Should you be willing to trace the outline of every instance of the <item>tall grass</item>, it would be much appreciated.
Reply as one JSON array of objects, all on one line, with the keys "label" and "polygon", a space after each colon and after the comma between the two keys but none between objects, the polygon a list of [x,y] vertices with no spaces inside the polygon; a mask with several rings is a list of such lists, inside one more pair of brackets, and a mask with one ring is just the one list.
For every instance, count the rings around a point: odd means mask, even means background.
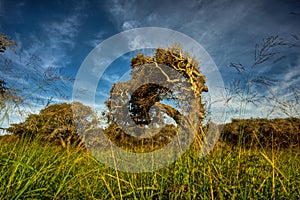
[{"label": "tall grass", "polygon": [[[233,148],[224,142],[219,142],[213,151],[202,159],[195,150],[190,149],[179,159],[170,165],[157,171],[146,173],[131,173],[123,172],[110,168],[99,162],[87,152],[72,146],[66,149],[49,143],[43,143],[38,138],[33,140],[21,138],[0,137],[0,199],[300,199],[300,193],[300,150],[290,147],[283,149],[279,149],[272,147],[260,147],[255,146],[243,148],[242,142],[238,142],[238,146]],[[242,96],[238,95],[240,103],[240,114],[245,111],[251,97],[251,76],[247,79]],[[236,68],[244,66],[232,64]],[[259,64],[259,58],[253,68]],[[238,139],[243,139],[241,132]]]},{"label": "tall grass", "polygon": [[38,199],[46,198],[53,199],[167,199],[283,199],[296,199],[300,197],[300,172],[299,151],[291,148],[283,150],[247,149],[238,148],[234,150],[225,145],[220,145],[209,155],[204,158],[200,158],[197,153],[191,149],[178,160],[169,166],[158,171],[138,174],[116,171],[100,163],[87,153],[72,146],[68,151],[60,147],[39,142],[39,140],[29,141],[25,139],[16,139],[9,141],[2,139],[0,143],[0,199],[25,199],[29,198]]}]

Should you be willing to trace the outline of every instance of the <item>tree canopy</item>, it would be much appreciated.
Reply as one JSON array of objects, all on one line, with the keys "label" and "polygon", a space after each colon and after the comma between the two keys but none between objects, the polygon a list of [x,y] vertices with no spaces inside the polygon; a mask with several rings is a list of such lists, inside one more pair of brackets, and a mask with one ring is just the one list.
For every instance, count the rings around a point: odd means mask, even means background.
[{"label": "tree canopy", "polygon": [[[13,124],[6,130],[11,133],[18,136],[30,138],[34,138],[38,137],[44,141],[47,141],[65,146],[69,143],[70,144],[77,143],[81,143],[81,139],[83,138],[83,135],[78,135],[76,127],[86,128],[97,123],[97,119],[96,115],[91,108],[75,101],[73,104],[67,103],[57,104],[51,105],[41,110],[39,114],[30,114],[25,121],[17,124]],[[73,113],[74,109],[78,114],[74,119]]]},{"label": "tree canopy", "polygon": [[[204,106],[201,101],[201,93],[209,90],[205,84],[205,76],[200,73],[199,63],[187,53],[182,51],[180,47],[176,45],[168,49],[156,48],[154,56],[147,56],[143,54],[137,54],[131,61],[131,80],[124,82],[119,82],[115,83],[110,91],[110,97],[106,102],[109,112],[106,114],[110,125],[106,133],[110,139],[114,141],[117,145],[122,145],[120,141],[134,141],[135,144],[157,143],[161,147],[161,140],[168,142],[170,137],[176,135],[177,131],[177,126],[182,123],[182,110],[189,111],[196,109],[200,117],[196,120],[200,123],[196,134],[200,141],[203,136],[203,131],[201,123],[205,116],[205,111]],[[151,123],[161,128],[155,136],[144,138],[146,137],[136,138],[142,134],[144,129],[140,126],[149,126]],[[176,123],[170,124],[166,124],[166,118],[171,118]],[[196,99],[196,108],[191,107],[192,98]],[[163,111],[165,115],[161,114]]]}]

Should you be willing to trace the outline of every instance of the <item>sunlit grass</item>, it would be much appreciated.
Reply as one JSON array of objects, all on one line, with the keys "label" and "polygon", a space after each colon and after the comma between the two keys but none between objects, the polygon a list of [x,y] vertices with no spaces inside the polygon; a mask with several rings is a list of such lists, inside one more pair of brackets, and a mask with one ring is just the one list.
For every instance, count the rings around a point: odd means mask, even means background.
[{"label": "sunlit grass", "polygon": [[196,152],[192,150],[188,151],[178,160],[169,166],[158,171],[138,174],[117,171],[100,163],[86,152],[72,147],[68,150],[59,147],[41,143],[37,140],[31,141],[18,139],[9,141],[0,140],[0,199],[34,198],[39,199],[45,198],[56,199],[120,199],[124,198],[135,199],[241,199],[297,199],[300,195],[300,172],[299,151],[294,149],[277,150],[236,148],[233,150],[225,145],[219,145],[213,152],[201,159]]}]

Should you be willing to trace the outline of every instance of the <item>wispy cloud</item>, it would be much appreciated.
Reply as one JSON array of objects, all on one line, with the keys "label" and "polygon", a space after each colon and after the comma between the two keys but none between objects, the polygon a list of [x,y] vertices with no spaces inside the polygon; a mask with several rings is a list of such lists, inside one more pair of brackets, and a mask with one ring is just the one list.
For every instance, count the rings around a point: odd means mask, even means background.
[{"label": "wispy cloud", "polygon": [[[170,28],[184,33],[198,41],[208,52],[214,60],[223,76],[225,84],[229,84],[234,76],[227,68],[230,63],[236,61],[250,66],[253,61],[253,53],[255,46],[262,38],[272,35],[287,35],[291,33],[300,33],[300,28],[298,18],[290,15],[290,10],[293,6],[292,3],[282,2],[263,1],[255,0],[250,2],[234,0],[226,1],[222,0],[212,1],[208,1],[204,0],[200,1],[193,0],[171,1],[153,1],[143,2],[135,0],[129,0],[125,1],[117,0],[107,2],[107,6],[116,26],[121,30],[125,30],[138,27],[154,26]],[[266,75],[271,78],[277,79],[281,79],[277,86],[277,90],[285,91],[292,85],[299,85],[299,77],[297,74],[300,65],[291,65],[294,59],[290,58],[277,65],[272,63],[257,70],[257,75]],[[254,106],[250,104],[247,110],[248,116],[256,117],[267,113],[266,108]],[[236,110],[240,109],[240,102],[232,101],[228,106]],[[289,71],[286,71],[284,66],[290,66]],[[297,49],[292,49],[291,51],[297,51]],[[288,57],[291,52],[287,52]]]},{"label": "wispy cloud", "polygon": [[[18,48],[20,52],[16,54],[9,50],[5,52],[5,57],[14,61],[8,67],[12,69],[11,72],[1,68],[0,76],[10,84],[10,86],[20,89],[25,96],[28,95],[34,96],[36,91],[41,93],[35,95],[45,95],[49,97],[58,95],[57,89],[64,91],[66,96],[71,94],[71,88],[65,88],[68,83],[69,86],[71,82],[67,83],[61,72],[60,74],[60,69],[71,63],[71,58],[69,53],[75,46],[75,40],[80,31],[81,24],[85,18],[81,11],[86,8],[84,3],[77,2],[67,15],[61,15],[61,20],[58,18],[48,21],[42,21],[41,24],[37,25],[38,28],[32,30],[24,35],[20,33],[15,33],[14,37],[18,44]],[[53,77],[46,77],[51,73]],[[25,5],[19,5],[19,7],[23,7]],[[37,98],[44,99],[36,96]]]},{"label": "wispy cloud", "polygon": [[86,44],[94,48],[95,47],[101,43],[106,37],[105,36],[106,32],[104,31],[99,31],[99,32],[95,34],[93,38],[87,41]]},{"label": "wispy cloud", "polygon": [[[192,37],[206,48],[219,66],[227,64],[229,60],[240,57],[243,52],[243,59],[248,60],[252,55],[253,47],[258,40],[267,35],[273,34],[290,33],[296,29],[300,31],[295,25],[297,19],[292,20],[288,10],[289,5],[282,3],[273,4],[272,1],[263,1],[255,0],[250,2],[233,0],[227,1],[222,0],[212,1],[198,1],[194,0],[172,1],[148,1],[148,2],[133,0],[122,1],[117,0],[107,2],[107,6],[116,25],[120,30],[124,30],[137,27],[154,26],[170,28],[184,33]],[[273,15],[276,11],[276,16]]]},{"label": "wispy cloud", "polygon": [[300,54],[299,54],[295,63],[289,67],[287,71],[284,75],[283,77],[283,81],[287,83],[288,86],[293,86],[291,85],[298,86],[300,89],[300,69]]},{"label": "wispy cloud", "polygon": [[81,23],[82,15],[78,13],[73,13],[72,15],[68,16],[60,22],[54,21],[56,22],[50,22],[50,23],[43,26],[44,30],[45,31],[47,35],[49,40],[50,48],[57,49],[62,47],[67,44],[67,47],[72,48],[74,47],[74,38],[77,34]]},{"label": "wispy cloud", "polygon": [[75,45],[75,38],[79,32],[84,16],[80,14],[79,9],[81,8],[75,8],[72,14],[66,17],[61,21],[55,21],[46,23],[43,27],[43,31],[45,34],[44,40],[38,41],[42,39],[36,39],[32,48],[32,49],[36,49],[36,45],[41,45],[42,49],[38,49],[35,51],[43,52],[43,60],[45,60],[45,64],[49,66],[53,66],[62,65],[57,67],[62,67],[66,65],[66,62],[68,62],[68,58],[66,57],[67,51],[73,49]]},{"label": "wispy cloud", "polygon": [[[8,49],[3,56],[13,61],[8,67],[12,70],[11,72],[1,68],[0,77],[7,82],[10,86],[20,90],[22,97],[31,98],[37,102],[31,102],[30,108],[25,108],[29,113],[36,112],[44,106],[51,97],[53,101],[57,103],[63,101],[67,101],[67,98],[59,98],[63,95],[70,95],[71,91],[71,88],[66,88],[65,80],[62,74],[60,74],[60,68],[67,66],[71,59],[68,53],[75,45],[76,36],[78,35],[82,23],[85,16],[81,14],[84,7],[82,4],[77,4],[72,10],[69,15],[63,17],[61,21],[45,21],[40,25],[40,29],[33,30],[25,36],[17,32],[14,37],[18,43],[18,48],[20,51],[17,55]],[[14,121],[9,121],[15,123],[24,119],[18,117],[19,113],[11,113],[10,117]],[[54,70],[48,71],[50,66]],[[0,0],[1,9],[2,7],[2,1]],[[53,77],[46,77],[50,74]],[[60,93],[65,91],[65,94]],[[23,5],[19,5],[21,8]]]}]

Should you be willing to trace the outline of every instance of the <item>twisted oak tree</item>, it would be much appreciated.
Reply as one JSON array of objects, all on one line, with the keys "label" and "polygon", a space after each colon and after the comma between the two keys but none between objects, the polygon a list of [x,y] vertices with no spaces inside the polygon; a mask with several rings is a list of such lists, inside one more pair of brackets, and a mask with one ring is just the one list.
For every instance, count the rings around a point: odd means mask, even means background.
[{"label": "twisted oak tree", "polygon": [[[106,130],[106,136],[117,145],[135,151],[146,150],[150,151],[160,148],[164,145],[169,142],[171,138],[177,134],[178,127],[182,122],[183,115],[182,110],[187,110],[196,109],[190,106],[192,98],[196,99],[196,107],[199,118],[197,119],[199,123],[196,135],[196,143],[201,144],[203,136],[202,121],[205,117],[205,111],[204,106],[201,101],[201,95],[203,91],[208,91],[205,81],[205,76],[200,73],[199,68],[199,63],[187,53],[184,53],[179,46],[174,46],[167,49],[159,48],[155,50],[155,55],[148,57],[142,54],[137,54],[131,61],[131,73],[132,79],[126,82],[119,82],[114,84],[110,92],[110,98],[105,102],[109,110],[107,115],[109,126]],[[149,135],[145,134],[149,128],[152,130],[159,126],[160,128],[155,135]],[[166,124],[167,119],[174,121],[170,124]],[[169,105],[164,102],[169,102]]]}]

